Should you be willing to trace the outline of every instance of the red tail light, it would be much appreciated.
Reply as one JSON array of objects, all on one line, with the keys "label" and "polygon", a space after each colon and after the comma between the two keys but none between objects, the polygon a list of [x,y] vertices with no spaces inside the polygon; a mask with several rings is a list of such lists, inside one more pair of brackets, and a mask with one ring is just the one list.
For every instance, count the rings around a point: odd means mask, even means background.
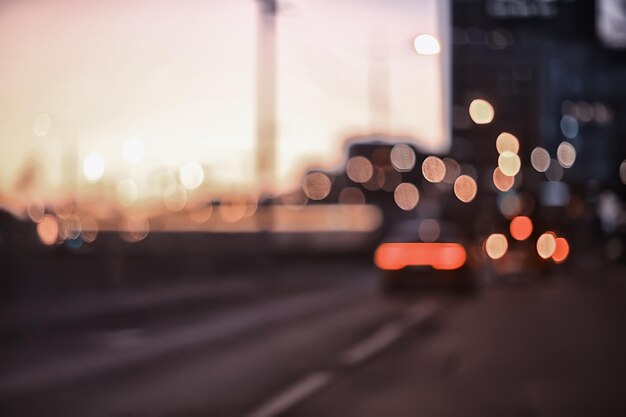
[{"label": "red tail light", "polygon": [[466,252],[463,246],[457,243],[383,243],[376,250],[374,256],[374,261],[377,267],[384,270],[398,270],[408,266],[430,266],[435,269],[444,270],[452,270],[460,268],[465,262],[467,257]]}]

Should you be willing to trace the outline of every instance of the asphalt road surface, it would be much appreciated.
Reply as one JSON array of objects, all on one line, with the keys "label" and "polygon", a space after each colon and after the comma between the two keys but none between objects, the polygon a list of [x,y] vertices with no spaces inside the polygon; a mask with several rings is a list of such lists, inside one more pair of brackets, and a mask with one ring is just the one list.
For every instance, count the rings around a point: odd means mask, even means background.
[{"label": "asphalt road surface", "polygon": [[0,416],[135,416],[139,417],[252,416],[543,416],[626,415],[626,272],[618,267],[562,272],[541,283],[532,280],[488,286],[471,296],[462,297],[417,287],[391,297],[379,294],[376,283],[377,272],[366,261],[307,262],[218,277],[203,277],[156,289],[70,297],[61,303],[33,306],[3,311],[0,386]]}]

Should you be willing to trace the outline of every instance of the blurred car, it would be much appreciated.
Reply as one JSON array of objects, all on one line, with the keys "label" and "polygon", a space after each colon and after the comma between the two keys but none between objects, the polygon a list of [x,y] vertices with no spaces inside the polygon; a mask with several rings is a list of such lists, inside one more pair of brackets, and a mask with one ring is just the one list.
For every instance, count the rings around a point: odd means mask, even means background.
[{"label": "blurred car", "polygon": [[[568,259],[570,250],[569,241],[571,233],[567,235],[562,234],[562,230],[573,230],[573,225],[566,219],[546,215],[546,210],[542,210],[543,216],[534,220],[527,216],[517,216],[510,220],[508,233],[492,233],[484,239],[482,246],[482,264],[486,279],[497,279],[501,281],[529,281],[549,278],[556,265],[562,264]],[[554,210],[554,214],[566,217],[561,213]]]},{"label": "blurred car", "polygon": [[473,278],[467,262],[467,242],[460,229],[452,223],[434,219],[419,219],[400,222],[393,226],[374,252],[374,263],[382,271],[380,285],[383,292],[393,292],[401,289],[411,282],[434,287],[444,287],[461,292],[469,292],[474,286]]},{"label": "blurred car", "polygon": [[495,259],[491,259],[485,255],[484,264],[490,277],[495,277],[509,281],[525,281],[531,279],[543,279],[548,277],[550,268],[554,262],[550,259],[544,259],[537,253],[536,244],[536,239],[531,239],[519,242],[514,240],[509,242],[509,246],[506,252],[501,258]]}]

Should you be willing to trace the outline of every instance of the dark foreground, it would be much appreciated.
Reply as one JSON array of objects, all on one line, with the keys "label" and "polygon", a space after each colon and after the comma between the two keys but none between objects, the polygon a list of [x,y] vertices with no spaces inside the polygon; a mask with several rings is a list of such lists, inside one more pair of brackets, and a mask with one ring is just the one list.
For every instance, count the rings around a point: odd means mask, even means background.
[{"label": "dark foreground", "polygon": [[177,286],[136,293],[123,292],[66,300],[61,304],[44,304],[7,308],[3,310],[0,388],[0,416],[275,416],[553,416],[626,415],[626,333],[623,326],[626,315],[626,270],[618,267],[586,268],[553,276],[549,280],[490,285],[469,298],[416,288],[392,297],[381,296],[376,289],[376,271],[365,262],[314,262],[214,278],[189,280]]}]

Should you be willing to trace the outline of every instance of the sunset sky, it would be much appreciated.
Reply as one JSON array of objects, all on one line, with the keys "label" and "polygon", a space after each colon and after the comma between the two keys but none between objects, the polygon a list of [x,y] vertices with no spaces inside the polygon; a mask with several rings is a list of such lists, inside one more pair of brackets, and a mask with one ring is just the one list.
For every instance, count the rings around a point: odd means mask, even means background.
[{"label": "sunset sky", "polygon": [[[109,0],[58,0],[1,2],[0,13],[0,192],[11,193],[22,166],[28,161],[40,166],[38,189],[44,194],[60,191],[73,173],[80,174],[80,163],[90,152],[98,152],[105,160],[104,180],[114,180],[137,175],[137,168],[127,167],[122,156],[123,143],[135,137],[145,142],[145,156],[141,169],[144,174],[163,167],[175,167],[192,160],[205,166],[207,181],[219,190],[254,187],[256,39],[258,6],[254,0],[216,1]],[[285,0],[277,19],[278,89],[277,176],[282,190],[296,184],[304,168],[314,165],[330,167],[341,162],[342,141],[346,135],[369,133],[374,130],[413,137],[430,151],[447,147],[444,114],[442,57],[448,52],[432,56],[420,56],[413,50],[413,38],[420,33],[430,33],[441,39],[437,0],[317,0]],[[370,115],[368,76],[372,68],[380,74],[387,67],[389,79],[390,116],[386,127],[380,125],[381,115]],[[387,59],[372,63],[372,44],[386,53]]]}]

